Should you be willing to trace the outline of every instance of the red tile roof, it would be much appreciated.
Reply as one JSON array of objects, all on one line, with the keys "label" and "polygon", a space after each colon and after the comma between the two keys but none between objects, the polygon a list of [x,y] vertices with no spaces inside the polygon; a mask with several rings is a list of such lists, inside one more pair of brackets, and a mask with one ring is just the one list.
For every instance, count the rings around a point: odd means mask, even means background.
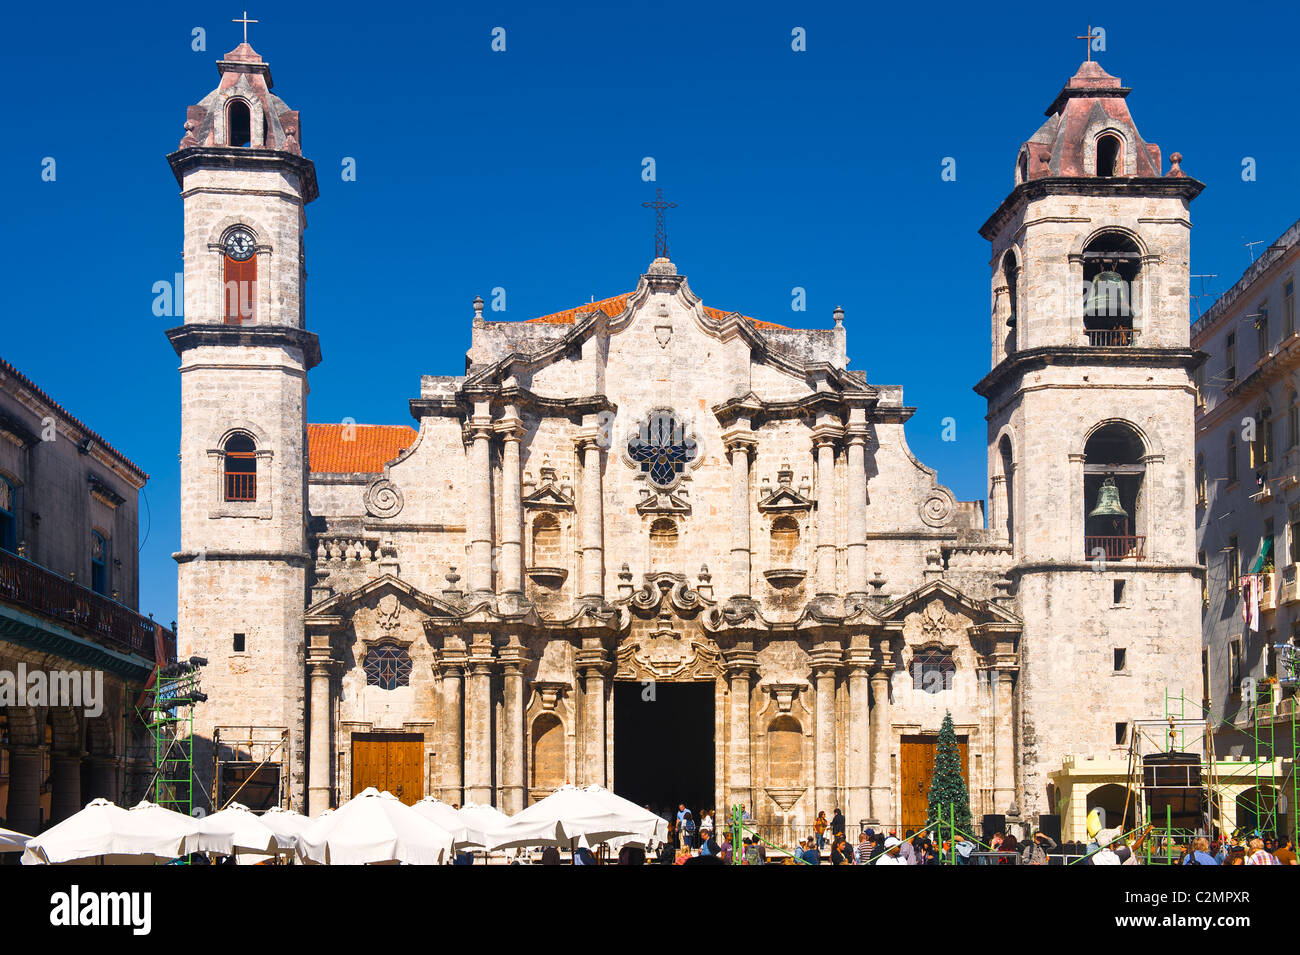
[{"label": "red tile roof", "polygon": [[[613,318],[625,310],[628,299],[634,294],[630,292],[528,320],[527,323],[557,324],[574,324],[579,313],[588,313],[600,311]],[[782,329],[787,327],[779,324],[757,320],[748,316],[741,316],[757,329]],[[721,320],[731,313],[721,309],[705,306],[703,310],[713,320]]]},{"label": "red tile roof", "polygon": [[403,425],[379,425],[307,424],[309,466],[311,473],[382,473],[384,465],[392,461],[403,451],[413,446],[417,433],[413,428]]}]

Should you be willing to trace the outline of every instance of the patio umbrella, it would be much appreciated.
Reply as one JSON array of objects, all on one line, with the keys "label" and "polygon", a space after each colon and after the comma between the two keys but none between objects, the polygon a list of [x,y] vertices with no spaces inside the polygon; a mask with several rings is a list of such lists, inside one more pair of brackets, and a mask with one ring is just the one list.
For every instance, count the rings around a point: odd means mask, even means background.
[{"label": "patio umbrella", "polygon": [[125,810],[103,798],[93,800],[77,813],[28,842],[21,861],[25,864],[152,864],[169,861],[189,852],[188,842],[197,831],[197,824],[187,817],[151,803],[143,803],[134,810]]},{"label": "patio umbrella", "polygon": [[240,857],[254,854],[263,858],[283,850],[279,843],[276,833],[254,813],[241,803],[231,803],[224,809],[199,820],[198,833],[192,845],[195,851],[215,852]]},{"label": "patio umbrella", "polygon": [[0,853],[7,852],[21,852],[32,837],[24,835],[15,831],[0,827]]},{"label": "patio umbrella", "polygon": [[544,845],[571,845],[583,836],[591,846],[620,837],[667,838],[667,823],[633,803],[598,786],[581,787],[565,786],[512,817],[495,834],[491,849]]},{"label": "patio umbrella", "polygon": [[510,818],[490,805],[471,804],[458,809],[433,797],[426,797],[412,806],[414,810],[452,835],[456,848],[487,847],[497,829]]},{"label": "patio umbrella", "polygon": [[453,839],[450,834],[392,795],[369,787],[329,815],[320,817],[299,835],[297,850],[302,860],[319,864],[348,865],[405,863],[432,865],[441,864],[453,850]]},{"label": "patio umbrella", "polygon": [[296,849],[299,834],[314,822],[312,818],[293,811],[279,807],[273,807],[260,815],[260,821],[275,833],[280,847],[284,849]]}]

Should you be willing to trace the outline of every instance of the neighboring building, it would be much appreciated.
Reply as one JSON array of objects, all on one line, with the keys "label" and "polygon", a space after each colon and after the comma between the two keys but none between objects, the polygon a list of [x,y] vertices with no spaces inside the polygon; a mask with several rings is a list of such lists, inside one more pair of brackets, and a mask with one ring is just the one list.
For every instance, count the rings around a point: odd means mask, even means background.
[{"label": "neighboring building", "polygon": [[[270,69],[245,42],[219,63],[220,86],[189,112],[184,140],[170,157],[185,209],[186,324],[169,331],[182,375],[180,629],[183,651],[209,657],[199,726],[222,799],[250,779],[262,797],[318,813],[366,785],[518,809],[566,782],[607,784],[642,802],[751,807],[761,825],[807,824],[818,810],[844,807],[848,819],[910,826],[923,817],[936,735],[945,712],[954,714],[976,813],[1036,814],[1057,808],[1073,759],[1126,752],[1128,720],[1159,711],[1167,683],[1196,686],[1198,573],[1190,497],[1192,406],[1186,301],[1189,202],[1202,187],[1175,168],[1161,178],[1159,150],[1139,140],[1116,80],[1087,63],[1055,102],[1048,124],[1024,148],[1015,188],[983,230],[994,246],[994,367],[978,388],[989,399],[992,530],[980,502],[959,502],[907,448],[903,392],[850,371],[843,311],[828,329],[795,330],[703,304],[667,256],[657,257],[630,292],[523,323],[488,321],[476,299],[464,375],[424,376],[409,409],[419,427],[306,424],[307,374],[322,358],[302,305],[304,207],[318,196],[313,164],[302,157],[299,117],[270,92]],[[1172,289],[1124,320],[1100,327],[1062,294],[1113,262],[1143,290]],[[1109,477],[1134,524],[1115,530],[1086,516]]]},{"label": "neighboring building", "polygon": [[[1295,711],[1294,654],[1300,635],[1300,418],[1300,327],[1297,323],[1297,266],[1300,262],[1300,225],[1299,221],[1278,238],[1193,326],[1193,346],[1209,355],[1197,378],[1197,452],[1195,488],[1199,561],[1208,568],[1203,594],[1203,698],[1216,723],[1215,748],[1218,757],[1256,757],[1276,746],[1278,756],[1291,756]],[[1253,800],[1238,799],[1241,819],[1230,805],[1224,808],[1227,824],[1249,824]],[[1258,627],[1249,626],[1243,616],[1243,603],[1250,604],[1252,585],[1258,586]],[[1296,796],[1293,783],[1287,794],[1292,805]]]},{"label": "neighboring building", "polygon": [[[138,495],[148,476],[10,364],[0,358],[0,824],[32,834],[80,809],[88,799],[102,795],[120,802],[127,794],[142,795],[149,752],[132,744],[143,742],[143,728],[134,717],[134,704],[161,651],[175,653],[172,635],[138,613]],[[88,716],[86,707],[53,700],[5,699],[5,693],[16,693],[19,673],[103,672],[103,712]]]}]

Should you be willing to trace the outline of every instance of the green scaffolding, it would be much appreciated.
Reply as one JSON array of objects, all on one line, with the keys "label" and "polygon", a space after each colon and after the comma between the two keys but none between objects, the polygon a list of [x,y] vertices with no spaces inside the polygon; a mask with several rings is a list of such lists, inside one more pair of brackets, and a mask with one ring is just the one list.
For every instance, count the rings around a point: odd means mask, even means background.
[{"label": "green scaffolding", "polygon": [[137,710],[150,735],[154,769],[145,797],[166,808],[188,815],[193,815],[195,789],[193,739],[193,707],[207,698],[200,690],[199,662],[171,663],[158,669],[151,688],[146,691],[144,705]]}]

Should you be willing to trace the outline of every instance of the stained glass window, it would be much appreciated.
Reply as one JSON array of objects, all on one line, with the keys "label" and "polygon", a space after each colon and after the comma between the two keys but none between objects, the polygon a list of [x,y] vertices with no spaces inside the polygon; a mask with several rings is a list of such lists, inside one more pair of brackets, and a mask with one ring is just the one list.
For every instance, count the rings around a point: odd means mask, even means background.
[{"label": "stained glass window", "polygon": [[409,654],[400,646],[385,644],[373,648],[366,654],[364,668],[368,685],[377,686],[387,690],[409,685],[409,678],[412,666]]},{"label": "stained glass window", "polygon": [[686,435],[685,426],[670,411],[656,411],[640,424],[628,441],[627,450],[629,457],[638,464],[640,470],[654,486],[667,488],[675,484],[687,465],[694,461],[698,454],[698,448],[694,439]]}]

